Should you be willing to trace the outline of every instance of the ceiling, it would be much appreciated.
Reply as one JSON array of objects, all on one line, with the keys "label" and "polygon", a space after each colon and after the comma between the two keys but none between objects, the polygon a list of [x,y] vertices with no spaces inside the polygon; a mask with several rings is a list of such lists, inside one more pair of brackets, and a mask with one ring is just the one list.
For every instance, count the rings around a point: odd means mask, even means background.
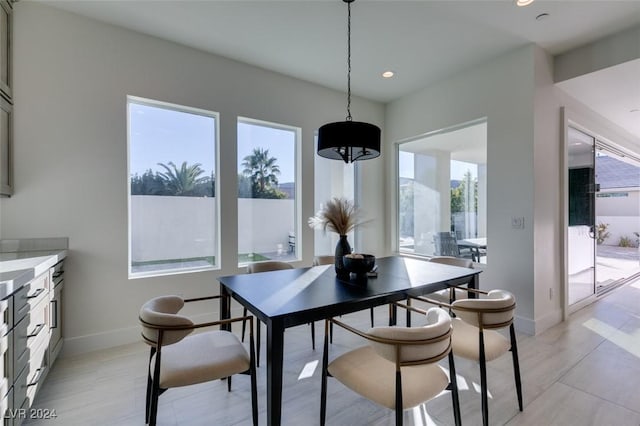
[{"label": "ceiling", "polygon": [[[354,94],[380,102],[388,102],[434,83],[450,75],[532,42],[555,55],[640,24],[640,1],[582,0],[547,1],[538,0],[528,7],[517,7],[512,0],[489,1],[433,0],[359,0],[352,4],[352,90]],[[182,44],[342,91],[346,89],[346,33],[347,5],[339,0],[254,1],[136,0],[71,0],[63,1],[41,0],[40,2],[95,19]],[[629,109],[640,109],[640,84],[636,93],[621,83],[638,80],[640,60],[621,79],[619,73],[609,74],[609,69],[574,79],[575,84],[566,84],[563,88],[598,112],[640,137],[640,112],[629,119]],[[380,74],[388,69],[396,72],[392,79],[383,79]],[[544,12],[549,15],[543,19],[535,19]]]}]

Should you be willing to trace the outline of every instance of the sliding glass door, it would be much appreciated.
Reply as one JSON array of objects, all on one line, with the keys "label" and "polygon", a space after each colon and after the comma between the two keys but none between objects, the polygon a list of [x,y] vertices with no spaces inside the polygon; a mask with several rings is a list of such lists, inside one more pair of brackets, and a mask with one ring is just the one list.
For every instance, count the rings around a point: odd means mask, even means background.
[{"label": "sliding glass door", "polygon": [[640,277],[640,158],[635,154],[598,139],[584,131],[569,126],[567,143],[568,161],[568,228],[567,236],[568,270],[568,286],[567,291],[569,311],[575,310],[617,287]]},{"label": "sliding glass door", "polygon": [[594,298],[596,293],[596,258],[595,254],[598,232],[596,228],[595,195],[597,187],[595,180],[595,138],[572,127],[569,127],[567,144],[568,160],[568,236],[567,240],[568,264],[568,303],[570,307],[587,302]]}]

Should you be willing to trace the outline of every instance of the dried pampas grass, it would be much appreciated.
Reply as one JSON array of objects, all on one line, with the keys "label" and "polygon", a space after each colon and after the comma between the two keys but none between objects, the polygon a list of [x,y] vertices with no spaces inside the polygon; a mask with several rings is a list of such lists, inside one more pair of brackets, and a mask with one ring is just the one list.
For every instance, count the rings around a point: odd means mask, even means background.
[{"label": "dried pampas grass", "polygon": [[340,235],[345,235],[356,227],[364,222],[360,220],[360,213],[354,202],[345,198],[341,198],[335,197],[325,203],[322,209],[317,212],[315,216],[309,218],[308,223],[310,227],[317,229],[321,229],[325,232],[328,230],[336,233]]}]

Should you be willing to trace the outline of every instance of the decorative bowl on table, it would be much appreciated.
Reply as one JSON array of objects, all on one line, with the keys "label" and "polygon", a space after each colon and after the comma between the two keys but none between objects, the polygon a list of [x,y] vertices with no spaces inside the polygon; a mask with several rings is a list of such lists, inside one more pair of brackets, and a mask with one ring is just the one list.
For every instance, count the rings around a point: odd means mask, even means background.
[{"label": "decorative bowl on table", "polygon": [[351,253],[353,254],[343,255],[343,261],[344,269],[351,273],[356,274],[357,277],[365,277],[368,272],[372,271],[375,266],[375,256],[368,254],[363,254]]}]

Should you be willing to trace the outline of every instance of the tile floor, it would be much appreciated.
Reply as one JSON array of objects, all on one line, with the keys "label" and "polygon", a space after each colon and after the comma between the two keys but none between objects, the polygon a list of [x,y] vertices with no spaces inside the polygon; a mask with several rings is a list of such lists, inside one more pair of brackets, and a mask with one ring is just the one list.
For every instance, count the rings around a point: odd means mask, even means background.
[{"label": "tile floor", "polygon": [[[506,355],[490,363],[488,370],[490,393],[489,412],[491,425],[568,426],[640,425],[640,393],[637,389],[640,378],[640,283],[625,285],[571,316],[570,320],[536,336],[518,335],[524,395],[524,412],[518,412],[510,355]],[[144,419],[145,370],[149,351],[141,342],[90,354],[60,359],[56,362],[34,404],[34,408],[55,409],[57,418],[49,420],[27,420],[28,425],[143,425]],[[226,391],[226,383],[221,381],[168,391],[160,397],[159,425],[250,425],[249,379],[245,376],[236,376],[231,394]],[[287,330],[285,337],[286,350],[283,415],[283,425],[318,425],[320,384],[319,367],[308,377],[300,377],[301,370],[321,359],[321,349],[311,350],[308,325]],[[394,413],[361,398],[329,378],[328,410],[327,425],[394,425]],[[476,364],[458,358],[457,363],[463,425],[481,425],[478,369]],[[430,402],[404,413],[405,425],[453,425],[450,394],[443,394]],[[361,343],[344,333],[336,333],[330,357]],[[260,423],[265,425],[265,367],[258,370]],[[367,328],[369,312],[365,312],[342,317],[346,321],[361,328]],[[386,308],[376,309],[376,322],[384,323]]]}]

